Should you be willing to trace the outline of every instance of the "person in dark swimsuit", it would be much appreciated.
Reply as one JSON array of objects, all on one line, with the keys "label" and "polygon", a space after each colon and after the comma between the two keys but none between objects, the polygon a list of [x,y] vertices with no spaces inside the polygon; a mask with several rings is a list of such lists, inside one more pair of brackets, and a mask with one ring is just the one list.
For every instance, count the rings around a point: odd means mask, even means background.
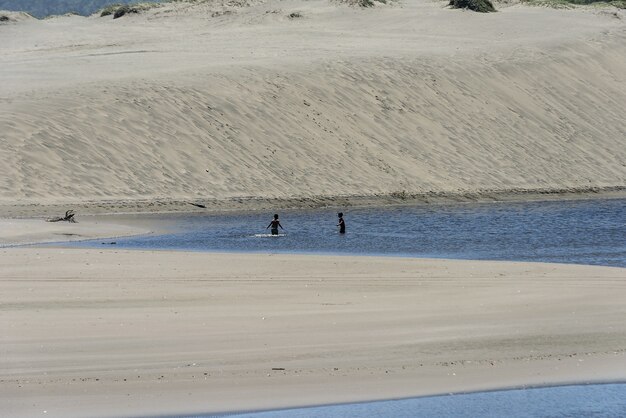
[{"label": "person in dark swimsuit", "polygon": [[266,228],[267,229],[271,227],[271,234],[274,235],[278,235],[278,229],[279,227],[284,230],[284,229],[280,223],[278,214],[274,214],[274,218]]},{"label": "person in dark swimsuit", "polygon": [[345,222],[343,218],[343,213],[339,212],[338,215],[339,220],[337,225],[339,228],[339,233],[341,234],[345,234],[346,231],[345,226]]}]

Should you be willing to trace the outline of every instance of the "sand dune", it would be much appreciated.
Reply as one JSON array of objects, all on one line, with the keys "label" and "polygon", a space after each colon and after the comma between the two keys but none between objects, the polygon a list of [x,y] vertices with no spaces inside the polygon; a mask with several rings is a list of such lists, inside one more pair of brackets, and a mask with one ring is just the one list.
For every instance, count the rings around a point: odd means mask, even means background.
[{"label": "sand dune", "polygon": [[[439,192],[461,193],[485,190],[619,188],[626,187],[626,127],[623,110],[626,106],[626,27],[623,12],[610,13],[599,10],[555,10],[515,6],[487,15],[445,9],[437,2],[409,2],[363,10],[321,0],[256,2],[250,7],[227,6],[215,1],[195,6],[179,2],[121,19],[65,17],[0,26],[3,50],[0,60],[0,203],[47,203],[111,200],[258,197],[275,198]],[[296,10],[303,16],[292,20],[287,16]]]}]

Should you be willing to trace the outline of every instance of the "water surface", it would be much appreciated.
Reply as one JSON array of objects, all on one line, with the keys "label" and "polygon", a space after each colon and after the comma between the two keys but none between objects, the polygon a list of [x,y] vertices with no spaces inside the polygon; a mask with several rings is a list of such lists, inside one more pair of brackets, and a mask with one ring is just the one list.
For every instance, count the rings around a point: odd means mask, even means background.
[{"label": "water surface", "polygon": [[[175,233],[115,239],[116,245],[123,248],[210,251],[387,255],[418,257],[535,261],[604,265],[626,267],[626,199],[499,203],[408,206],[377,208],[341,208],[347,224],[347,234],[339,234],[336,226],[338,209],[325,209],[301,211],[277,211],[285,228],[279,237],[272,237],[265,228],[274,213],[245,213],[214,215],[205,214],[149,215],[154,220],[173,221],[178,228]],[[76,245],[101,246],[101,240]]]},{"label": "water surface", "polygon": [[455,418],[459,417],[508,418],[622,418],[626,417],[626,384],[597,384],[497,391],[427,397],[385,401],[324,406],[252,413],[234,414],[227,416],[241,418],[350,418],[373,417],[411,418],[422,417]]}]

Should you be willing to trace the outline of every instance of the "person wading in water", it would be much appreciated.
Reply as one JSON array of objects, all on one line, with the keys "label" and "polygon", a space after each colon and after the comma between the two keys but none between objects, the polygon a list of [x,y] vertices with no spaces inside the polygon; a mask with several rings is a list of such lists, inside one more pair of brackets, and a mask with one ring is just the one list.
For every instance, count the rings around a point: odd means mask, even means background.
[{"label": "person wading in water", "polygon": [[339,228],[339,233],[341,234],[345,234],[346,232],[345,226],[345,222],[343,218],[343,213],[339,212],[338,215],[339,220],[337,225]]},{"label": "person wading in water", "polygon": [[280,223],[278,214],[274,214],[274,218],[266,228],[267,229],[271,227],[271,234],[274,235],[278,235],[278,227],[279,227],[284,230],[284,229]]}]

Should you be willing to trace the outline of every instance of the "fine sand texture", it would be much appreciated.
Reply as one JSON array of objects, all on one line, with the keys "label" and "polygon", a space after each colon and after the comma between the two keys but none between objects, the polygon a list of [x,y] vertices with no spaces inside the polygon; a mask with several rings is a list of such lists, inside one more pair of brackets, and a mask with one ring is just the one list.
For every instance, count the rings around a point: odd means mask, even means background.
[{"label": "fine sand texture", "polygon": [[577,382],[618,381],[626,380],[626,270],[617,268],[545,264],[327,256],[215,254],[69,249],[0,249],[0,415],[10,417],[159,416],[165,414],[204,413],[380,399],[506,387]]},{"label": "fine sand texture", "polygon": [[108,219],[104,220],[92,217],[86,217],[76,223],[62,222],[48,222],[42,219],[0,219],[0,248],[29,244],[64,242],[103,238],[107,238],[110,244],[110,238],[151,233],[151,229],[127,222],[118,222]]},{"label": "fine sand texture", "polygon": [[546,191],[624,190],[626,186],[626,121],[626,12],[609,8],[552,9],[501,4],[497,13],[483,14],[445,8],[445,1],[401,1],[369,8],[351,7],[338,1],[214,1],[174,2],[122,18],[65,16],[42,20],[16,18],[0,26],[0,205],[17,205],[116,202],[148,202],[193,199],[313,199],[343,196],[442,194],[479,196],[483,193]]}]

